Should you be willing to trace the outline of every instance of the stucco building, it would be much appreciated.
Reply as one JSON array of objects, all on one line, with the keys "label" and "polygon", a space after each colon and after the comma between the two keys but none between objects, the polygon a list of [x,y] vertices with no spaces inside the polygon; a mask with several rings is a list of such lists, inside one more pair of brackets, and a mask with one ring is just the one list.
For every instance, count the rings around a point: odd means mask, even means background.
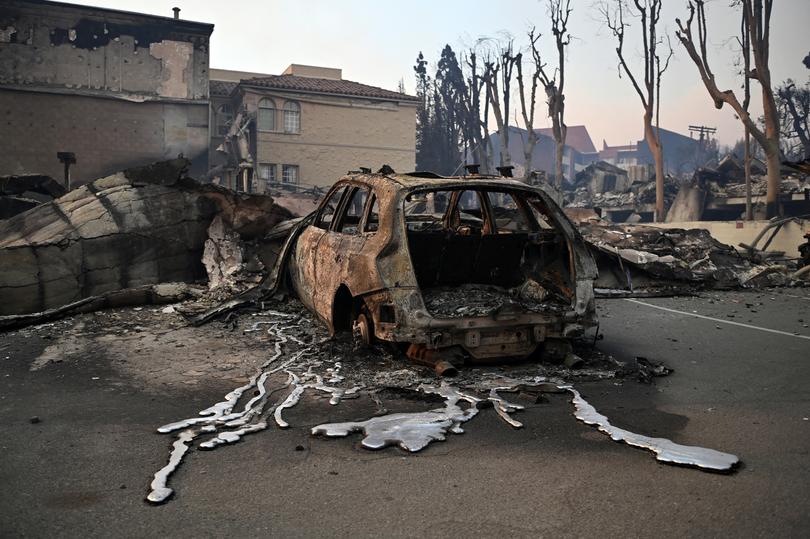
[{"label": "stucco building", "polygon": [[56,152],[72,152],[76,158],[72,173],[73,184],[84,183],[121,169],[183,154],[193,161],[192,175],[205,175],[208,163],[209,123],[209,40],[214,25],[178,19],[179,11],[166,17],[40,0],[3,0],[0,4],[0,117],[3,134],[0,138],[0,175],[37,172],[61,179],[64,171]]},{"label": "stucco building", "polygon": [[76,162],[71,169],[73,187],[123,169],[183,155],[192,161],[191,176],[203,180],[207,178],[239,189],[264,191],[271,184],[327,186],[352,168],[390,166],[405,172],[415,167],[415,122],[417,102],[416,97],[342,79],[341,70],[292,64],[281,76],[209,69],[209,44],[214,24],[182,20],[177,9],[167,17],[43,0],[1,0],[0,11],[0,174],[44,173],[62,181],[63,165],[56,153],[74,154]]},{"label": "stucco building", "polygon": [[349,170],[365,167],[376,169],[386,163],[398,171],[409,171],[415,168],[415,129],[417,98],[396,92],[343,79],[340,69],[292,64],[280,76],[211,69],[211,113],[213,118],[210,159],[210,179],[235,188],[263,191],[272,186],[328,186]]}]

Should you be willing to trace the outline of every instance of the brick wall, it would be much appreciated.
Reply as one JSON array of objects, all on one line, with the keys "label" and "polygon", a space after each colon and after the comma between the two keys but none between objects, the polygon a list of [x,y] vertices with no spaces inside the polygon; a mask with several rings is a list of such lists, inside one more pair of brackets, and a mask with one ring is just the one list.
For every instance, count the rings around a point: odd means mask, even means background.
[{"label": "brick wall", "polygon": [[68,151],[76,153],[77,163],[70,169],[74,185],[85,183],[122,169],[162,159],[173,158],[182,153],[196,164],[191,175],[202,176],[207,169],[208,121],[208,104],[136,103],[114,99],[6,90],[0,90],[0,169],[0,175],[30,172],[46,173],[57,179],[63,178],[63,166],[56,158],[57,151]]}]

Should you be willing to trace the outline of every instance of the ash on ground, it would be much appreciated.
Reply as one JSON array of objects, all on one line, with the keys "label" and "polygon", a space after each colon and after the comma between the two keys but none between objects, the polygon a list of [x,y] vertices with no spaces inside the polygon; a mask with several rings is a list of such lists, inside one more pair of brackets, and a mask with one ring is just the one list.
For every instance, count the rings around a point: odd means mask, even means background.
[{"label": "ash on ground", "polygon": [[[30,369],[39,370],[54,364],[81,363],[92,357],[106,357],[124,382],[150,391],[163,392],[187,386],[214,386],[221,382],[242,383],[253,375],[271,353],[274,343],[272,335],[259,331],[250,331],[258,322],[275,320],[273,311],[293,315],[287,331],[302,341],[315,344],[313,358],[328,363],[341,362],[346,384],[361,385],[370,392],[386,388],[416,388],[421,384],[438,382],[433,369],[413,364],[397,346],[381,343],[366,349],[358,348],[349,334],[329,338],[327,332],[297,300],[279,301],[264,305],[265,310],[240,311],[201,327],[190,326],[181,312],[192,313],[202,311],[211,301],[205,297],[175,305],[112,309],[77,315],[53,322],[6,333],[12,346],[4,352],[13,355],[19,346],[37,346],[42,349]],[[477,380],[498,378],[531,379],[537,377],[557,378],[568,381],[619,380],[627,378],[649,379],[646,373],[649,369],[632,358],[615,358],[600,351],[592,334],[574,343],[574,353],[584,360],[579,368],[570,368],[562,364],[540,362],[535,359],[507,362],[497,366],[463,366],[452,382],[461,387],[475,386]]]}]

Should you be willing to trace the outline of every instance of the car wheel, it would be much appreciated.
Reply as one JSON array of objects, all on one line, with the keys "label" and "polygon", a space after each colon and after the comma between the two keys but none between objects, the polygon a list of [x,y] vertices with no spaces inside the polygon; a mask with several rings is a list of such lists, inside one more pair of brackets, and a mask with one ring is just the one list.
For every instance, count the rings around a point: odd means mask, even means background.
[{"label": "car wheel", "polygon": [[372,319],[366,308],[364,307],[357,316],[353,325],[353,332],[355,340],[358,346],[367,347],[373,343],[374,337],[373,324]]}]

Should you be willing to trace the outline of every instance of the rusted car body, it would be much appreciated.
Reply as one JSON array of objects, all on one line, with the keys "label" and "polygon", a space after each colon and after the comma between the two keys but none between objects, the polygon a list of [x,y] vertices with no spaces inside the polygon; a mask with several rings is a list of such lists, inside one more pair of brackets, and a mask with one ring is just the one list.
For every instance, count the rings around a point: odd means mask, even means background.
[{"label": "rusted car body", "polygon": [[443,351],[478,362],[507,357],[526,357],[545,343],[570,339],[596,324],[593,291],[596,266],[577,229],[544,191],[518,181],[490,176],[439,177],[431,174],[375,174],[359,173],[346,175],[333,186],[298,238],[289,263],[289,276],[299,298],[334,332],[353,330],[365,341],[379,340],[410,344],[409,356],[434,361]]}]

